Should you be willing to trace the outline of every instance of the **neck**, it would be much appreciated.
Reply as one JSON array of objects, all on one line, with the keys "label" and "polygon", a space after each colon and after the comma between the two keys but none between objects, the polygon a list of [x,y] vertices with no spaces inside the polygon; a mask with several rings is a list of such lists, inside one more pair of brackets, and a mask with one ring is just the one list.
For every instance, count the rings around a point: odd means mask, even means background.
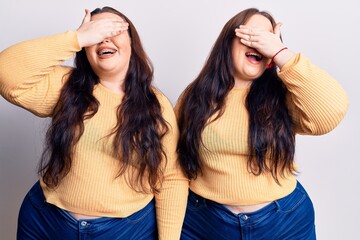
[{"label": "neck", "polygon": [[100,84],[101,84],[108,89],[113,92],[119,94],[124,93],[124,85],[123,87],[124,80],[118,81],[106,80],[100,79]]},{"label": "neck", "polygon": [[253,80],[240,80],[235,78],[235,81],[234,88],[240,88],[240,89],[249,87],[251,84]]}]

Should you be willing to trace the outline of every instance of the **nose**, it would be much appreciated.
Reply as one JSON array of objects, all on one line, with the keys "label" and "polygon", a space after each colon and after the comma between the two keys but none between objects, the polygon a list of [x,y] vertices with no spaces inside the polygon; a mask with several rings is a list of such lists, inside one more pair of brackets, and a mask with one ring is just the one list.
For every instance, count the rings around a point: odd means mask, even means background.
[{"label": "nose", "polygon": [[101,40],[101,43],[106,43],[110,42],[110,39],[109,38],[105,38],[102,42]]}]

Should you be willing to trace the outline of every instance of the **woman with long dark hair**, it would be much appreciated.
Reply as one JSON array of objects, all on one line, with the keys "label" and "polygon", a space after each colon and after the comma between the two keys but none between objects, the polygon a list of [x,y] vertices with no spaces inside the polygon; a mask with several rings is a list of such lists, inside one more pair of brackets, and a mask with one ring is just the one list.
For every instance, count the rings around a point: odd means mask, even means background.
[{"label": "woman with long dark hair", "polygon": [[[0,53],[0,93],[5,99],[41,117],[51,117],[51,123],[47,132],[45,148],[39,166],[40,179],[32,188],[24,199],[19,213],[17,239],[179,239],[186,206],[188,190],[188,181],[182,172],[177,161],[176,146],[179,134],[175,116],[171,104],[163,94],[152,86],[153,76],[153,67],[143,48],[138,34],[134,26],[126,16],[111,7],[97,8],[90,13],[88,9],[81,25],[77,30],[23,42],[6,49]],[[75,54],[74,67],[61,66],[61,63]]]},{"label": "woman with long dark hair", "polygon": [[319,135],[327,133],[336,127],[344,116],[348,106],[347,96],[342,87],[328,74],[314,65],[302,54],[295,54],[281,42],[280,27],[269,13],[251,7],[238,13],[226,23],[214,45],[203,68],[197,77],[182,93],[175,108],[180,130],[178,149],[182,167],[191,181],[187,209],[181,239],[228,239],[277,239],[315,239],[314,209],[308,194],[296,179],[297,169],[294,159],[296,134]]}]

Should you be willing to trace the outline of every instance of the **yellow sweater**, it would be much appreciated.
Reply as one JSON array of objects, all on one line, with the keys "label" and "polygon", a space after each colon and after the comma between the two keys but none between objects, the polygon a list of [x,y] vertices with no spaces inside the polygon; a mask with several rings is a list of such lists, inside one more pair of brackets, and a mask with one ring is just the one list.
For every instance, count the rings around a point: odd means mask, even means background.
[{"label": "yellow sweater", "polygon": [[[220,118],[206,126],[202,134],[203,145],[200,153],[204,162],[203,169],[203,174],[190,182],[190,189],[199,195],[222,204],[233,205],[252,205],[276,200],[285,196],[292,192],[296,185],[296,177],[290,174],[280,180],[281,185],[277,184],[269,173],[256,176],[249,172],[247,167],[248,149],[248,113],[245,107],[245,100],[248,89],[239,89],[233,88],[227,96],[224,113]],[[283,67],[279,75],[289,90],[289,94],[287,99],[289,110],[295,124],[296,133],[302,134],[317,135],[324,134],[335,128],[344,116],[348,106],[347,96],[342,87],[324,71],[313,65],[310,61],[299,53]],[[179,102],[175,108],[176,113]]]},{"label": "yellow sweater", "polygon": [[[96,84],[93,93],[100,103],[98,112],[90,119],[85,121],[85,130],[76,147],[71,170],[55,190],[48,189],[42,181],[41,182],[46,201],[66,210],[82,214],[111,217],[126,217],[146,206],[154,196],[150,194],[137,193],[129,187],[124,176],[116,178],[119,168],[119,161],[111,156],[112,138],[106,137],[116,124],[116,109],[122,100],[122,96],[115,94],[100,84]],[[70,31],[65,33],[19,43],[2,51],[0,55],[0,94],[10,102],[19,106],[41,117],[50,117],[59,96],[60,90],[66,80],[65,76],[72,68],[59,65],[64,61],[73,56],[75,52],[80,51],[75,31]],[[169,123],[170,130],[162,142],[168,158],[164,174],[165,179],[160,193],[155,195],[156,205],[157,220],[159,233],[159,239],[179,239],[186,206],[188,190],[188,181],[180,170],[176,153],[176,146],[179,132],[172,106],[166,97],[158,91],[156,93],[161,105],[164,119]]]}]

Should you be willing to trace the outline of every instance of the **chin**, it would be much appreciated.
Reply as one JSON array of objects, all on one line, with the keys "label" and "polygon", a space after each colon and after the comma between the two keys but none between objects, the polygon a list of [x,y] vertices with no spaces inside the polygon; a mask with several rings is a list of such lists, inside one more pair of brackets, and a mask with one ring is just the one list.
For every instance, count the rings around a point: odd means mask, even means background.
[{"label": "chin", "polygon": [[260,72],[259,72],[251,74],[247,74],[247,78],[250,80],[254,80],[260,77],[264,72],[264,71]]}]

